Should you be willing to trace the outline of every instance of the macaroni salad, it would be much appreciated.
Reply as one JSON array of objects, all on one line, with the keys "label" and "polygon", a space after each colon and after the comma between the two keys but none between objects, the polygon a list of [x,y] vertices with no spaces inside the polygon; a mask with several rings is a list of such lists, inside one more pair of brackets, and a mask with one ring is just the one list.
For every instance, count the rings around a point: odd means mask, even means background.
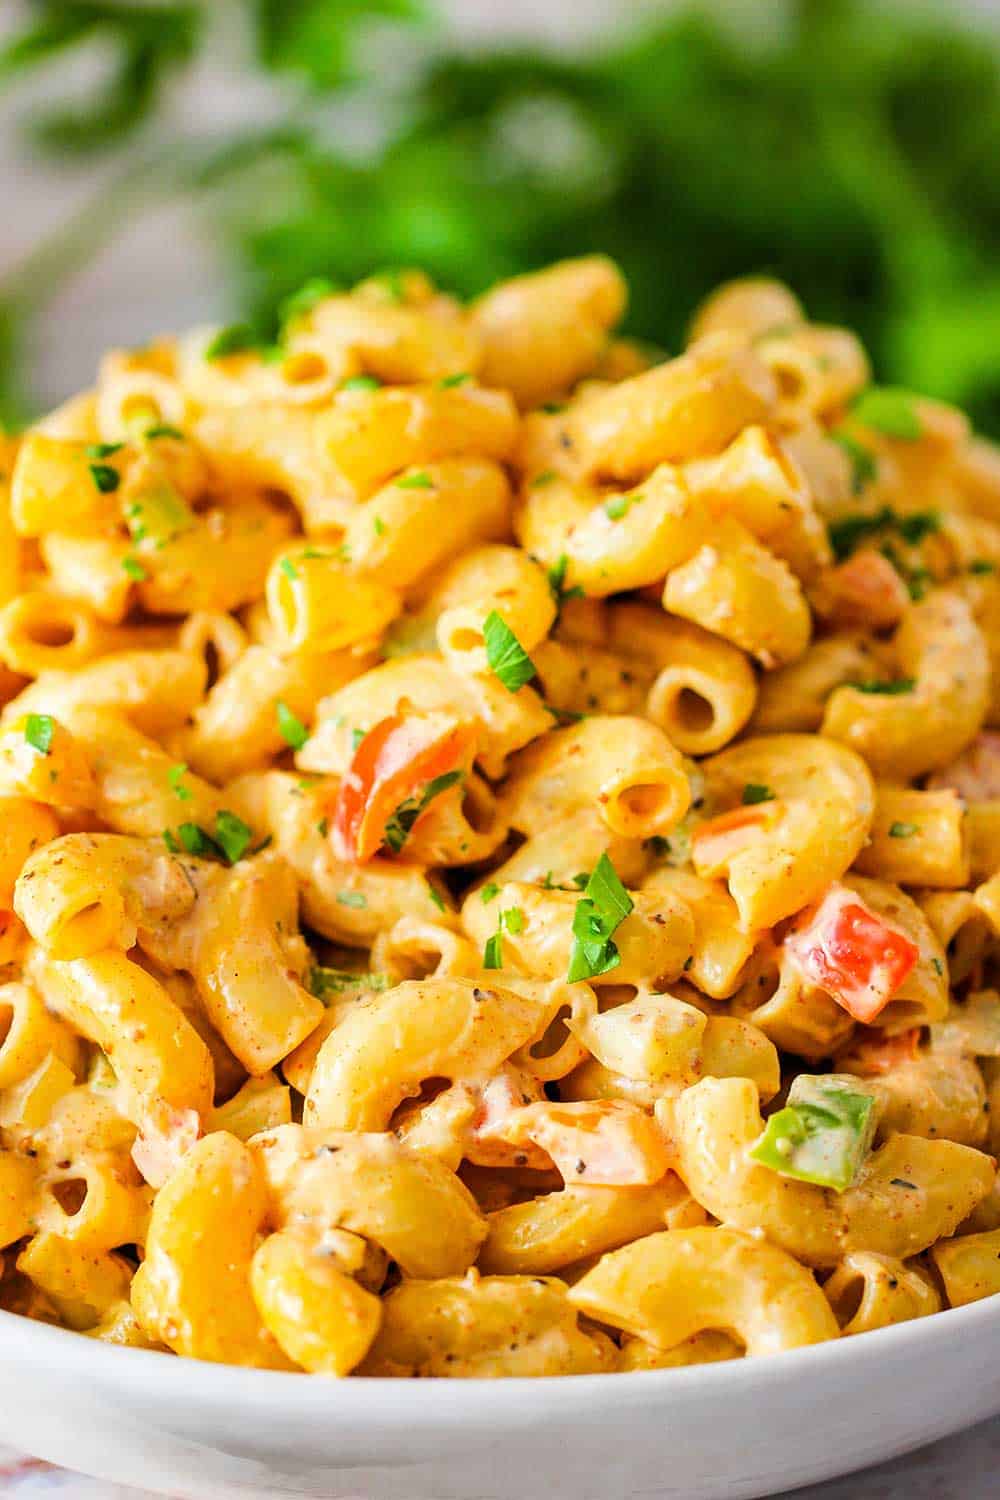
[{"label": "macaroni salad", "polygon": [[873,381],[865,352],[849,331],[811,323],[789,290],[765,279],[727,284],[699,309],[684,353],[666,359],[614,334],[627,294],[615,265],[595,255],[512,280],[463,306],[413,270],[376,275],[348,292],[317,279],[287,303],[277,344],[263,348],[244,327],[213,328],[106,355],[94,385],[0,449],[0,1306],[111,1343],[248,1366],[358,1376],[526,1376],[641,1370],[768,1354],[878,1328],[1000,1292],[1000,992],[1000,451],[972,435],[961,412]]}]

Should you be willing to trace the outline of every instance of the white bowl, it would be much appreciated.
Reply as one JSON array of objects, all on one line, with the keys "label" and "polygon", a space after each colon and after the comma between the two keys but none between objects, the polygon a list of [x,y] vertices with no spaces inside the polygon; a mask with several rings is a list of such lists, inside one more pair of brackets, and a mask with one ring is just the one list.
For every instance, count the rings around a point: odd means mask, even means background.
[{"label": "white bowl", "polygon": [[209,1365],[155,1353],[118,1349],[0,1312],[0,1439],[50,1461],[110,1480],[200,1500],[292,1494],[340,1500],[536,1500],[556,1494],[574,1499],[744,1500],[841,1474],[900,1454],[1000,1411],[1000,1302],[997,1298],[877,1332],[769,1358],[630,1375],[494,1381],[334,1380]]}]

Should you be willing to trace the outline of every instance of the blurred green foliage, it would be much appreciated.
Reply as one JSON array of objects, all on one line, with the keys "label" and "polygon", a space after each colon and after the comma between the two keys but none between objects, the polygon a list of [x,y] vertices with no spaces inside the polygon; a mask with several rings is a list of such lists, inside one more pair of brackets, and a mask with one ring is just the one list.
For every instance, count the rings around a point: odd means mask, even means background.
[{"label": "blurred green foliage", "polygon": [[[695,302],[720,279],[763,270],[787,278],[815,317],[858,328],[884,378],[962,403],[985,430],[1000,432],[1000,66],[990,44],[938,12],[903,12],[874,0],[789,0],[784,20],[751,44],[702,7],[661,15],[636,33],[573,56],[533,50],[459,52],[416,0],[239,0],[252,25],[259,66],[285,76],[292,96],[281,127],[186,148],[169,175],[169,190],[198,193],[230,259],[244,314],[267,333],[280,300],[311,274],[349,281],[382,264],[424,264],[443,284],[469,295],[502,276],[569,254],[601,249],[619,259],[631,284],[630,329],[675,349]],[[28,29],[0,56],[0,81],[103,30],[117,49],[121,69],[91,102],[28,122],[50,148],[108,151],[156,113],[166,83],[196,59],[206,33],[204,10],[196,4],[126,5],[37,0]],[[402,88],[364,60],[363,36],[372,19],[405,27],[411,66]],[[361,158],[341,148],[333,112],[316,107],[346,94],[385,129],[380,147]],[[23,276],[16,313],[26,317]]]}]

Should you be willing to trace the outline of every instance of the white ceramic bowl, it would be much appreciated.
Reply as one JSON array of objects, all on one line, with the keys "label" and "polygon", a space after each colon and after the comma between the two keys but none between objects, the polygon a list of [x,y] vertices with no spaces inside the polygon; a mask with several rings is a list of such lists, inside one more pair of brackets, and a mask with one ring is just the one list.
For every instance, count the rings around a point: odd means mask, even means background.
[{"label": "white ceramic bowl", "polygon": [[742,1500],[837,1475],[898,1455],[1000,1411],[1000,1295],[989,1301],[855,1338],[769,1358],[631,1375],[495,1381],[345,1381],[215,1366],[147,1352],[118,1349],[0,1312],[0,1438],[45,1459],[104,1478],[196,1500],[289,1494],[356,1500],[625,1500],[629,1497],[670,1500]]}]

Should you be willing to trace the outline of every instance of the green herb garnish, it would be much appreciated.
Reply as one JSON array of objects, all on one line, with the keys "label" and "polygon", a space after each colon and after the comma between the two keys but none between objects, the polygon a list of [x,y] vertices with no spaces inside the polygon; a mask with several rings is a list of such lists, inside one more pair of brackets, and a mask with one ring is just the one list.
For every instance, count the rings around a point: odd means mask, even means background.
[{"label": "green herb garnish", "polygon": [[503,968],[502,939],[502,933],[499,929],[484,943],[483,966],[484,970],[498,970]]},{"label": "green herb garnish", "polygon": [[283,333],[296,321],[311,313],[318,303],[336,294],[340,290],[334,282],[323,276],[316,276],[309,279],[294,293],[283,300],[279,306],[279,319]]},{"label": "green herb garnish", "polygon": [[845,684],[864,694],[873,695],[896,696],[904,695],[912,692],[916,684],[916,679],[910,678],[905,678],[892,681],[885,680],[856,681]]},{"label": "green herb garnish", "polygon": [[574,941],[567,977],[569,982],[598,976],[618,966],[621,958],[612,935],[633,909],[633,904],[606,852],[601,856],[594,870],[587,880],[583,895],[576,905],[572,926]]},{"label": "green herb garnish", "polygon": [[252,832],[246,823],[232,812],[223,809],[217,812],[214,838],[230,865],[237,863],[247,851],[252,840]]},{"label": "green herb garnish", "polygon": [[360,891],[341,890],[337,894],[336,899],[338,904],[351,908],[362,909],[367,907],[367,897]]},{"label": "green herb garnish", "polygon": [[547,571],[547,580],[556,606],[557,620],[563,605],[567,600],[584,596],[584,589],[579,585],[575,585],[569,588],[565,588],[565,579],[569,561],[567,554],[563,553]]},{"label": "green herb garnish", "polygon": [[310,732],[302,722],[282,700],[278,700],[276,704],[276,713],[278,728],[282,738],[295,751],[301,750],[310,737]]},{"label": "green herb garnish", "polygon": [[251,829],[236,815],[224,809],[217,812],[214,833],[210,833],[194,822],[183,822],[176,829],[176,839],[169,829],[164,831],[164,839],[171,853],[179,853],[181,846],[190,855],[201,858],[219,860],[230,865],[237,863],[247,851],[252,840]]},{"label": "green herb garnish", "polygon": [[193,795],[191,789],[183,785],[183,779],[190,769],[186,763],[177,763],[169,769],[167,777],[169,787],[179,800],[184,801],[190,800]]},{"label": "green herb garnish", "polygon": [[771,788],[764,784],[747,783],[742,790],[742,805],[752,805],[769,801],[775,799],[776,794]]},{"label": "green herb garnish", "polygon": [[109,494],[117,490],[120,484],[120,476],[117,470],[111,466],[103,463],[91,463],[88,467],[94,483],[99,492],[103,494]]},{"label": "green herb garnish", "polygon": [[485,619],[483,630],[487,659],[490,668],[509,692],[515,693],[537,675],[535,666],[504,619],[495,609]]},{"label": "green herb garnish", "polygon": [[429,781],[420,794],[414,794],[398,806],[387,821],[383,837],[386,845],[395,853],[400,852],[417,820],[435,798],[462,780],[465,774],[463,770],[451,770]]},{"label": "green herb garnish", "polygon": [[340,385],[340,391],[358,391],[371,392],[381,388],[383,382],[377,377],[370,374],[360,374],[343,379]]},{"label": "green herb garnish", "polygon": [[443,912],[446,910],[446,904],[440,893],[430,882],[427,882],[427,889],[429,897],[438,909]]},{"label": "green herb garnish", "polygon": [[24,736],[27,743],[40,754],[46,756],[50,754],[54,732],[54,720],[50,715],[44,714],[31,713],[26,717]]},{"label": "green herb garnish", "polygon": [[859,494],[869,482],[876,478],[878,467],[877,457],[870,450],[848,433],[841,431],[834,431],[829,435],[844,451],[851,462],[852,470],[852,487],[855,494]]},{"label": "green herb garnish", "polygon": [[354,973],[316,965],[309,973],[308,988],[315,997],[324,1000],[329,996],[342,994],[347,991],[358,989],[364,991],[383,991],[390,987],[390,977],[384,973],[374,972]]}]

